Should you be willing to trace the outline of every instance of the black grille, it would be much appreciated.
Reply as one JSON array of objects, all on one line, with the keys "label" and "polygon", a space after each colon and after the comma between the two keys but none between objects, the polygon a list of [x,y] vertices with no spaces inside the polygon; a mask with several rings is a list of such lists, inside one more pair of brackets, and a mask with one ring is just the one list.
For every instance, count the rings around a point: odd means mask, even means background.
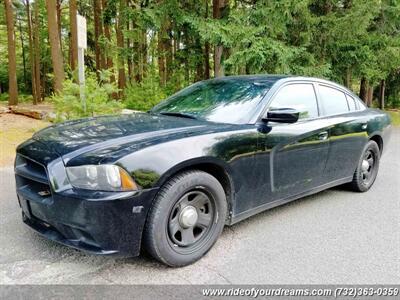
[{"label": "black grille", "polygon": [[16,159],[15,168],[17,191],[19,195],[28,200],[49,204],[52,198],[51,195],[51,191],[47,174],[46,170],[44,166],[24,156],[18,154]]}]

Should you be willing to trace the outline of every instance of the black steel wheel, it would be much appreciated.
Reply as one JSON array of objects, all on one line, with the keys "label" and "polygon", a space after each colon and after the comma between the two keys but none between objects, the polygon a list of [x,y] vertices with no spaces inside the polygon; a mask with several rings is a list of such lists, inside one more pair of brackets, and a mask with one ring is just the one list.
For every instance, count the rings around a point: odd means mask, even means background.
[{"label": "black steel wheel", "polygon": [[351,184],[351,188],[356,191],[360,192],[364,192],[370,189],[376,179],[379,168],[380,152],[378,145],[375,141],[369,141],[364,148],[356,169]]},{"label": "black steel wheel", "polygon": [[364,154],[363,160],[361,166],[361,175],[364,185],[369,185],[370,181],[374,179],[375,167],[375,163],[377,159],[376,154],[372,149],[368,149]]},{"label": "black steel wheel", "polygon": [[196,247],[200,245],[214,225],[216,216],[215,211],[215,200],[207,194],[205,189],[197,186],[197,189],[190,191],[181,197],[175,204],[170,213],[168,224],[168,233],[169,241],[176,249],[178,251],[183,253],[186,252],[194,251]]},{"label": "black steel wheel", "polygon": [[218,180],[209,174],[201,171],[189,171],[180,174],[170,180],[162,187],[151,208],[146,223],[144,234],[144,244],[147,251],[158,260],[170,266],[183,266],[194,262],[201,258],[213,245],[221,233],[225,223],[227,207],[225,192]]}]

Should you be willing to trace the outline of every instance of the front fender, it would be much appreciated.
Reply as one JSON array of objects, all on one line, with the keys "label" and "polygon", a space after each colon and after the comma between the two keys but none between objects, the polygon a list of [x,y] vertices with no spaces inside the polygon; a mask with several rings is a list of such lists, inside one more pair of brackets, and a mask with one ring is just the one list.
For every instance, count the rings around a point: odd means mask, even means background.
[{"label": "front fender", "polygon": [[193,136],[148,146],[126,155],[115,162],[127,171],[135,180],[141,188],[146,189],[161,187],[166,181],[177,173],[190,168],[202,170],[208,172],[218,179],[226,189],[229,204],[232,208],[232,211],[236,211],[238,202],[245,206],[249,206],[249,193],[253,195],[251,199],[256,199],[264,196],[257,194],[258,188],[264,181],[265,169],[257,167],[256,153],[260,152],[265,144],[257,142],[260,134],[254,126],[247,127],[227,132],[212,133],[201,136]]},{"label": "front fender", "polygon": [[196,169],[196,167],[203,170],[203,166],[211,165],[220,168],[225,173],[232,185],[233,185],[232,180],[232,174],[233,170],[231,168],[227,163],[220,159],[213,157],[208,156],[206,157],[198,157],[183,161],[173,166],[160,176],[159,181],[155,182],[155,186],[160,187],[170,178],[176,174],[184,170],[191,169]]},{"label": "front fender", "polygon": [[117,163],[119,165],[129,172],[129,173],[142,188],[147,188],[160,187],[169,178],[181,170],[186,169],[197,164],[214,164],[224,169],[229,174],[233,173],[226,158],[216,154],[214,145],[221,142],[221,134],[211,136],[197,137],[192,137],[151,146],[132,153],[118,160]]}]

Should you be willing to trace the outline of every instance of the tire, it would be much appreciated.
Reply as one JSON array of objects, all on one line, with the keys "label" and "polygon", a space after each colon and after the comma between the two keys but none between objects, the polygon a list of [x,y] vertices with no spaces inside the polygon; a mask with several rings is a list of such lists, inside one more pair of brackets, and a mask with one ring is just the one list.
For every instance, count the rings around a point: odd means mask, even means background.
[{"label": "tire", "polygon": [[365,192],[369,190],[375,181],[379,168],[380,155],[380,151],[379,147],[376,142],[371,140],[366,145],[363,150],[356,169],[354,173],[352,182],[350,183],[350,187],[353,191],[360,192]]},{"label": "tire", "polygon": [[144,247],[151,256],[168,266],[177,267],[188,265],[198,260],[208,252],[217,240],[221,233],[225,224],[227,209],[226,195],[223,188],[217,179],[207,172],[197,171],[187,171],[177,175],[168,181],[160,190],[149,212],[144,231]]}]

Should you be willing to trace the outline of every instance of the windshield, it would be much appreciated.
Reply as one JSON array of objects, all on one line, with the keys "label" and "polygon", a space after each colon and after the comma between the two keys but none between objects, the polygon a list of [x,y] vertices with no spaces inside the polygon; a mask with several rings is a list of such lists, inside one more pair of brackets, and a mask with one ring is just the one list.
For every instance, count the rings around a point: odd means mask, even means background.
[{"label": "windshield", "polygon": [[154,113],[178,116],[180,114],[184,117],[192,117],[197,119],[215,122],[238,124],[248,123],[250,119],[255,112],[257,105],[268,90],[270,85],[266,82],[254,80],[248,80],[216,79],[197,83],[173,95],[153,108],[150,112]]}]

